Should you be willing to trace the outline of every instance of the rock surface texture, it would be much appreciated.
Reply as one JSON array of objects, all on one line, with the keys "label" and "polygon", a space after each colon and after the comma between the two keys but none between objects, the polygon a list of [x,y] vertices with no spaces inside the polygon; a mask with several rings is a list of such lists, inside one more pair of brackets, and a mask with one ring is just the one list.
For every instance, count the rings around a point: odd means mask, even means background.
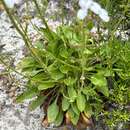
[{"label": "rock surface texture", "polygon": [[[16,104],[14,101],[17,95],[21,93],[22,93],[24,84],[25,83],[21,76],[14,72],[11,72],[11,75],[5,74],[7,75],[2,75],[3,72],[5,72],[5,68],[1,63],[0,65],[0,130],[42,130],[46,129],[42,127],[41,123],[44,116],[43,110],[39,108],[32,112],[29,111],[28,106],[30,101],[27,100],[27,101],[21,104]],[[9,64],[13,67],[15,67],[24,56],[26,53],[26,51],[24,43],[21,37],[12,25],[4,10],[2,6],[0,6],[0,58],[3,54],[7,54],[5,59],[9,58]],[[43,26],[42,25],[40,20],[36,18],[32,18],[31,21],[28,26],[28,33],[33,43],[33,39],[35,41],[37,37],[37,33],[34,29],[31,23],[39,27]],[[23,3],[17,7],[17,15],[18,15],[20,19],[24,16],[26,11],[25,9],[26,5]],[[48,5],[47,13],[53,12],[51,11],[54,10],[55,6],[49,6],[52,5],[56,5],[52,2]],[[36,12],[35,11],[34,6],[31,1],[30,7],[30,11],[29,9],[31,15],[34,16]],[[50,26],[55,29],[55,27],[59,25],[59,22],[48,21]],[[17,81],[20,84],[16,84]],[[49,128],[52,129],[52,128],[53,127]]]},{"label": "rock surface texture", "polygon": [[[29,111],[28,108],[29,101],[24,102],[23,104],[19,104],[13,103],[13,98],[19,93],[22,91],[22,87],[16,89],[9,80],[9,76],[2,76],[0,75],[0,130],[41,130],[45,129],[41,127],[41,121],[44,115],[43,111],[39,108],[32,112]],[[12,26],[10,22],[5,13],[6,12],[1,12],[0,14],[0,49],[2,49],[2,47],[1,46],[4,45],[3,50],[4,53],[8,53],[9,57],[11,57],[13,66],[14,65],[16,65],[23,56],[23,54],[24,42],[16,31]],[[4,69],[3,65],[1,63],[0,65],[0,74],[2,73]],[[11,77],[16,77],[18,81],[21,77],[19,76],[14,73],[12,74],[13,76]],[[14,92],[15,88],[16,90],[16,94]]]}]

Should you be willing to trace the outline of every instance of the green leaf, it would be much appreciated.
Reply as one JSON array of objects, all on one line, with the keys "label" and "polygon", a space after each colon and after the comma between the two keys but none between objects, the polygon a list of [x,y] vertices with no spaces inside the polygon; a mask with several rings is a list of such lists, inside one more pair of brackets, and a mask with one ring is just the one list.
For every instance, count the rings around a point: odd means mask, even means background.
[{"label": "green leaf", "polygon": [[55,101],[50,105],[49,106],[47,110],[47,112],[48,122],[51,123],[55,121],[59,113],[59,108]]},{"label": "green leaf", "polygon": [[79,119],[79,115],[75,114],[75,116],[71,118],[72,123],[75,125],[77,125]]},{"label": "green leaf", "polygon": [[74,102],[77,96],[76,90],[75,90],[73,86],[69,86],[67,87],[69,98],[71,99],[68,101],[73,102]]},{"label": "green leaf", "polygon": [[54,123],[56,126],[60,126],[63,121],[63,113],[61,109]]},{"label": "green leaf", "polygon": [[107,86],[97,86],[96,89],[102,93],[107,97],[109,97],[109,90]]},{"label": "green leaf", "polygon": [[87,86],[85,87],[84,87],[82,91],[85,95],[90,95],[88,96],[92,95],[90,96],[96,96],[97,95],[96,91],[92,88],[88,86]]},{"label": "green leaf", "polygon": [[30,106],[29,104],[29,108],[32,112],[34,110],[41,105],[42,105],[46,97],[42,96],[39,96],[38,98],[31,102]]},{"label": "green leaf", "polygon": [[62,79],[64,76],[64,74],[59,70],[57,66],[58,66],[57,62],[55,62],[49,66],[48,69],[48,70],[50,74],[52,79],[57,80]]},{"label": "green leaf", "polygon": [[57,70],[58,68],[58,62],[56,61],[55,60],[52,64],[47,67],[47,69],[51,74],[51,71]]},{"label": "green leaf", "polygon": [[72,102],[74,103],[71,103],[71,106],[74,112],[78,115],[80,114],[80,112],[77,106],[76,102]]},{"label": "green leaf", "polygon": [[91,55],[92,54],[92,50],[91,52],[90,50],[86,48],[83,52],[84,55]]},{"label": "green leaf", "polygon": [[77,97],[76,100],[77,106],[81,113],[82,112],[83,112],[85,108],[86,100],[84,95],[80,92]]},{"label": "green leaf", "polygon": [[38,64],[33,57],[28,57],[30,56],[23,58],[19,64],[18,64],[17,68],[19,69],[20,68],[21,70],[21,67],[24,72],[24,69],[31,68],[36,68],[34,67],[38,66]]},{"label": "green leaf", "polygon": [[55,39],[51,42],[49,43],[47,47],[47,51],[49,51],[52,55],[53,53],[53,56],[57,57],[59,54],[60,48],[64,45],[62,44],[63,42],[61,39],[57,38]]},{"label": "green leaf", "polygon": [[43,72],[39,72],[39,73],[32,77],[31,80],[32,82],[36,82],[46,80],[50,79],[49,78],[49,74],[47,74]]},{"label": "green leaf", "polygon": [[65,48],[61,48],[60,50],[60,54],[62,57],[67,59],[69,57],[69,53],[68,52]]},{"label": "green leaf", "polygon": [[37,96],[38,92],[37,88],[30,88],[24,92],[22,93],[24,94],[19,95],[16,100],[16,102],[20,103],[21,102],[26,99],[30,99],[36,96]]},{"label": "green leaf", "polygon": [[99,74],[95,75],[91,77],[91,81],[94,85],[99,86],[107,86],[107,82],[105,77],[102,75],[97,75]]},{"label": "green leaf", "polygon": [[104,74],[105,72],[104,76],[109,77],[110,76],[114,76],[114,72],[111,70],[106,69],[105,71],[104,69]]},{"label": "green leaf", "polygon": [[34,45],[35,48],[41,50],[45,49],[45,43],[44,45],[43,41],[39,41],[41,40],[37,41],[36,41]]},{"label": "green leaf", "polygon": [[63,65],[61,66],[60,67],[60,71],[65,74],[66,74],[71,70],[70,67],[66,66],[67,65]]},{"label": "green leaf", "polygon": [[39,28],[39,31],[43,33],[44,33],[45,38],[49,41],[52,41],[55,35],[55,33],[51,30],[49,30],[45,28],[40,27],[42,28]]},{"label": "green leaf", "polygon": [[62,110],[64,111],[68,110],[68,109],[70,105],[70,103],[67,98],[63,97],[62,102]]},{"label": "green leaf", "polygon": [[75,125],[77,125],[79,118],[80,115],[75,114],[72,108],[71,107],[68,111],[69,117],[70,115],[71,122]]},{"label": "green leaf", "polygon": [[103,75],[99,74],[101,75],[97,74],[95,75],[92,77],[91,76],[91,81],[95,86],[96,84],[96,89],[102,93],[107,97],[109,96],[109,91],[107,85],[107,80],[106,79]]},{"label": "green leaf", "polygon": [[90,86],[85,86],[82,90],[83,94],[87,95],[86,96],[86,98],[87,100],[92,97],[95,96],[95,97],[98,96],[96,91]]},{"label": "green leaf", "polygon": [[64,80],[64,83],[68,86],[72,86],[76,81],[77,80],[71,77],[68,77],[68,78]]},{"label": "green leaf", "polygon": [[43,81],[40,85],[39,83],[38,90],[45,90],[49,88],[53,88],[55,86],[55,82],[49,81]]},{"label": "green leaf", "polygon": [[31,68],[27,68],[23,70],[24,74],[30,77],[32,77],[36,75],[37,74],[43,70],[35,70],[37,69],[33,67]]},{"label": "green leaf", "polygon": [[62,79],[64,76],[65,75],[58,70],[55,70],[51,72],[51,75],[52,79],[57,80]]},{"label": "green leaf", "polygon": [[103,67],[100,71],[99,69],[98,75],[104,75],[105,77],[114,76],[113,70],[111,70],[107,68],[103,69]]},{"label": "green leaf", "polygon": [[93,27],[94,26],[92,21],[88,21],[87,27],[90,31]]},{"label": "green leaf", "polygon": [[91,105],[88,103],[87,104],[86,102],[85,107],[84,113],[86,117],[90,118],[93,113]]}]

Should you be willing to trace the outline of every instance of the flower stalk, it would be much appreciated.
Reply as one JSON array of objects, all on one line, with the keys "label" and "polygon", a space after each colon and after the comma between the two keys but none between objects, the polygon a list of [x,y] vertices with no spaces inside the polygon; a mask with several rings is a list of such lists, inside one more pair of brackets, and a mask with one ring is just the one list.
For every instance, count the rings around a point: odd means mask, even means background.
[{"label": "flower stalk", "polygon": [[25,44],[31,53],[34,58],[36,59],[39,64],[41,64],[42,67],[46,70],[47,70],[47,67],[46,66],[36,52],[26,33],[23,29],[21,30],[16,22],[14,18],[10,12],[9,9],[4,1],[5,0],[3,0],[1,1],[10,19],[12,23],[18,32],[22,37],[25,43]]}]

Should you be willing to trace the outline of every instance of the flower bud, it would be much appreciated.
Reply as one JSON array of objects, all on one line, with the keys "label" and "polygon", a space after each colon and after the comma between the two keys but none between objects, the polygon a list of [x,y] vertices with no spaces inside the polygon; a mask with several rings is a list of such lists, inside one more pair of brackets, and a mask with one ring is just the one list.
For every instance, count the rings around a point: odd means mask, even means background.
[{"label": "flower bud", "polygon": [[15,3],[15,0],[4,0],[4,1],[8,8],[13,8]]},{"label": "flower bud", "polygon": [[77,17],[82,20],[87,16],[87,10],[80,9],[77,14]]},{"label": "flower bud", "polygon": [[99,14],[101,9],[101,6],[97,3],[95,2],[94,1],[90,7],[90,10],[96,14]]},{"label": "flower bud", "polygon": [[82,9],[86,9],[87,10],[91,5],[93,1],[91,0],[79,0],[79,5],[81,8]]},{"label": "flower bud", "polygon": [[108,13],[105,9],[101,9],[99,16],[104,22],[108,22],[110,19],[108,15]]}]

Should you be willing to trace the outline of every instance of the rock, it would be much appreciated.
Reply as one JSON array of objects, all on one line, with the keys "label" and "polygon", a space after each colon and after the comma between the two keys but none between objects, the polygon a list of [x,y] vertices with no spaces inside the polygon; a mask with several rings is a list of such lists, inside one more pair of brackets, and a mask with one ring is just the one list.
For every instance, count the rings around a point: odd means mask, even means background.
[{"label": "rock", "polygon": [[17,88],[15,87],[11,87],[10,92],[14,92]]},{"label": "rock", "polygon": [[40,117],[40,115],[38,114],[32,114],[32,115],[35,119],[39,119]]},{"label": "rock", "polygon": [[[30,114],[30,112],[28,112],[28,107],[30,100],[25,101],[22,105],[14,103],[15,98],[16,100],[15,94],[18,95],[22,93],[24,89],[24,84],[26,83],[26,79],[23,80],[23,77],[20,75],[13,72],[12,71],[11,76],[12,76],[14,81],[11,81],[11,85],[10,87],[9,77],[5,75],[4,77],[0,77],[0,130],[37,130],[41,129],[41,121],[42,117],[44,114],[40,109],[39,111],[40,108]],[[0,15],[0,45],[6,44],[3,46],[4,50],[3,48],[2,52],[11,54],[8,58],[12,57],[13,66],[16,66],[19,62],[24,56],[23,53],[24,43],[21,37],[13,27],[12,29],[12,25],[9,20],[5,12],[2,12]],[[5,67],[4,66],[0,64],[0,73],[4,71]],[[20,84],[21,85],[16,86],[20,88],[16,89],[15,84],[15,80],[19,82]],[[33,35],[33,30],[29,33]]]},{"label": "rock", "polygon": [[11,99],[14,95],[14,92],[11,92],[8,94]]}]

